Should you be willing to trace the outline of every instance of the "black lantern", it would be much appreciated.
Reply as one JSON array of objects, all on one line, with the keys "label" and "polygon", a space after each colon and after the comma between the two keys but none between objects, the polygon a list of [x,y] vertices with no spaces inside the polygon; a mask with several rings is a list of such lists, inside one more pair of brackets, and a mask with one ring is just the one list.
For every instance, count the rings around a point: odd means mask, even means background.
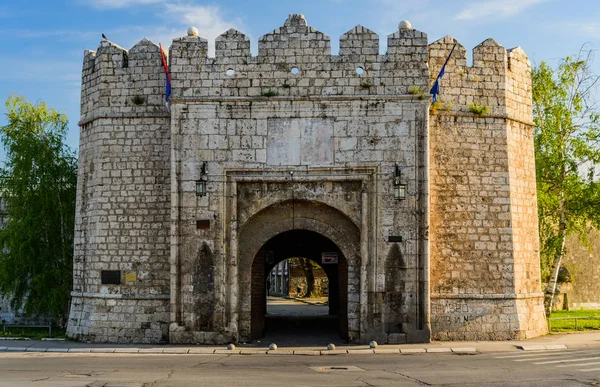
[{"label": "black lantern", "polygon": [[399,167],[396,163],[395,167],[394,184],[394,198],[397,200],[402,200],[406,199],[406,184],[401,183],[401,172]]},{"label": "black lantern", "polygon": [[196,196],[197,196],[201,197],[206,195],[207,193],[206,184],[207,180],[206,163],[207,162],[203,162],[202,165],[201,170],[200,179],[196,181]]}]

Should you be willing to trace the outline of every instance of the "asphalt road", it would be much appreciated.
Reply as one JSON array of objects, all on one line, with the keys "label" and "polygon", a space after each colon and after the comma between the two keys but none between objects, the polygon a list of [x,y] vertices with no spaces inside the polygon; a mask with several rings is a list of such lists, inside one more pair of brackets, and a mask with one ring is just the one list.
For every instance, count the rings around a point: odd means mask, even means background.
[{"label": "asphalt road", "polygon": [[318,356],[256,355],[171,355],[105,354],[13,353],[0,353],[0,386],[56,386],[127,387],[174,386],[363,386],[480,386],[484,385],[505,386],[600,386],[600,349],[589,349],[556,351],[492,353],[469,355],[427,353],[410,355],[340,355]]}]

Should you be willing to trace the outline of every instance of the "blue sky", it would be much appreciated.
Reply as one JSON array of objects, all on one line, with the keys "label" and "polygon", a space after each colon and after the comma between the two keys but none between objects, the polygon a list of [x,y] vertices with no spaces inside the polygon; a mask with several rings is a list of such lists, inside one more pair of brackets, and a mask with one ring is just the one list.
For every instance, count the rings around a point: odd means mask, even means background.
[{"label": "blue sky", "polygon": [[[0,1],[0,38],[3,50],[0,56],[0,99],[2,106],[0,125],[6,124],[3,103],[13,93],[25,96],[31,101],[43,100],[50,106],[69,116],[70,129],[67,141],[72,148],[77,148],[79,136],[77,124],[79,117],[80,76],[83,50],[97,48],[103,32],[114,42],[128,49],[144,37],[168,47],[173,38],[185,35],[189,25],[197,26],[200,36],[207,38],[211,47],[216,36],[233,26],[251,37],[253,54],[257,49],[257,41],[260,36],[282,25],[289,13],[304,13],[310,25],[332,37],[332,53],[337,54],[339,36],[356,25],[361,24],[377,32],[382,38],[382,52],[385,46],[385,36],[395,31],[399,22],[405,19],[411,21],[414,28],[427,33],[430,43],[446,35],[454,36],[469,50],[490,36],[507,48],[522,46],[533,64],[545,61],[556,64],[558,58],[577,53],[583,44],[588,43],[594,48],[600,49],[600,0],[344,0],[246,1],[223,0],[216,2],[192,0],[30,0],[23,3],[15,1]],[[594,70],[600,74],[600,58],[596,59]]]}]

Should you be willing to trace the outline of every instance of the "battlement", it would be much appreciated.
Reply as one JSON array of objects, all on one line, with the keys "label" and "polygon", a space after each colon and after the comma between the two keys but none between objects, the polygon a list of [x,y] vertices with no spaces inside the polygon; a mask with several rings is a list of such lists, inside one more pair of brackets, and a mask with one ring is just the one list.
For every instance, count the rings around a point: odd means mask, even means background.
[{"label": "battlement", "polygon": [[508,116],[526,122],[531,122],[531,66],[528,59],[523,50],[519,47],[507,50],[491,38],[484,41],[472,50],[473,60],[473,66],[467,66],[466,48],[451,36],[447,36],[429,45],[429,56],[430,82],[433,83],[454,45],[455,49],[445,69],[445,75],[442,81],[442,90],[440,101],[434,110],[458,113],[471,113],[471,106],[476,105],[489,108],[488,115],[501,116]]},{"label": "battlement", "polygon": [[87,50],[84,55],[82,82],[82,93],[81,118],[82,122],[97,116],[104,116],[117,111],[123,114],[131,114],[164,113],[164,105],[165,81],[160,50],[157,45],[144,38],[128,50],[106,40],[102,41],[97,52]]},{"label": "battlement", "polygon": [[[426,34],[411,28],[409,23],[403,22],[397,31],[389,35],[386,54],[379,54],[379,35],[359,24],[341,36],[339,55],[332,55],[330,37],[308,25],[303,15],[290,15],[283,26],[259,37],[257,57],[251,55],[249,37],[232,28],[215,39],[215,57],[208,57],[208,41],[193,33],[173,40],[170,50],[171,98],[176,101],[183,98],[359,96],[411,96],[424,99],[453,45],[457,44],[442,81],[441,99],[433,110],[471,114],[471,105],[487,107],[489,115],[513,117],[526,122],[531,121],[531,96],[530,65],[524,52],[519,48],[508,50],[489,38],[473,49],[473,66],[466,65],[466,49],[453,38],[448,36],[428,45]],[[129,51],[109,41],[103,41],[97,52],[88,51],[84,54],[82,119],[108,113],[117,107],[120,112],[153,113],[163,112],[165,80],[158,46],[144,38]]]}]

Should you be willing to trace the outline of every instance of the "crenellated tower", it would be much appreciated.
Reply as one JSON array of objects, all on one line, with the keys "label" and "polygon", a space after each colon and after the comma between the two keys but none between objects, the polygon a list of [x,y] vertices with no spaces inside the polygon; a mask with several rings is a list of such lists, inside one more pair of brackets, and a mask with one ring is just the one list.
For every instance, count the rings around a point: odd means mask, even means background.
[{"label": "crenellated tower", "polygon": [[532,122],[530,63],[521,48],[508,50],[489,38],[473,49],[473,66],[467,66],[465,47],[448,36],[429,45],[430,80],[434,80],[455,43],[456,49],[445,70],[440,100],[432,108],[429,131],[430,136],[431,210],[430,217],[431,275],[431,319],[433,338],[457,340],[496,340],[529,338],[543,334],[546,330],[539,273],[539,248]]},{"label": "crenellated tower", "polygon": [[[208,43],[191,27],[187,36],[174,40],[168,53],[172,87],[169,112],[164,105],[165,81],[159,47],[145,39],[128,51],[106,40],[95,53],[87,50],[84,57],[73,302],[68,330],[69,336],[96,342],[155,342],[220,344],[261,338],[267,328],[265,279],[272,267],[284,259],[301,256],[321,263],[329,279],[329,311],[337,333],[348,342],[427,342],[430,338],[475,340],[531,337],[545,332],[540,284],[531,113],[530,63],[521,49],[506,50],[490,39],[473,49],[474,66],[466,66],[466,50],[458,43],[443,78],[440,102],[430,107],[429,87],[456,41],[448,36],[428,46],[427,35],[404,22],[388,37],[387,52],[380,54],[378,34],[358,24],[340,37],[340,55],[332,55],[330,37],[308,25],[303,15],[290,15],[283,26],[259,37],[258,56],[251,55],[249,37],[232,28],[216,38],[215,57],[208,57]],[[322,263],[323,254],[336,259]]]},{"label": "crenellated tower", "polygon": [[160,342],[168,339],[170,277],[169,273],[170,159],[170,115],[164,110],[164,80],[159,47],[144,38],[128,51],[106,40],[102,42],[97,52],[85,51],[83,68],[78,180],[75,235],[74,272],[74,286],[68,330],[69,336],[95,342]]}]

